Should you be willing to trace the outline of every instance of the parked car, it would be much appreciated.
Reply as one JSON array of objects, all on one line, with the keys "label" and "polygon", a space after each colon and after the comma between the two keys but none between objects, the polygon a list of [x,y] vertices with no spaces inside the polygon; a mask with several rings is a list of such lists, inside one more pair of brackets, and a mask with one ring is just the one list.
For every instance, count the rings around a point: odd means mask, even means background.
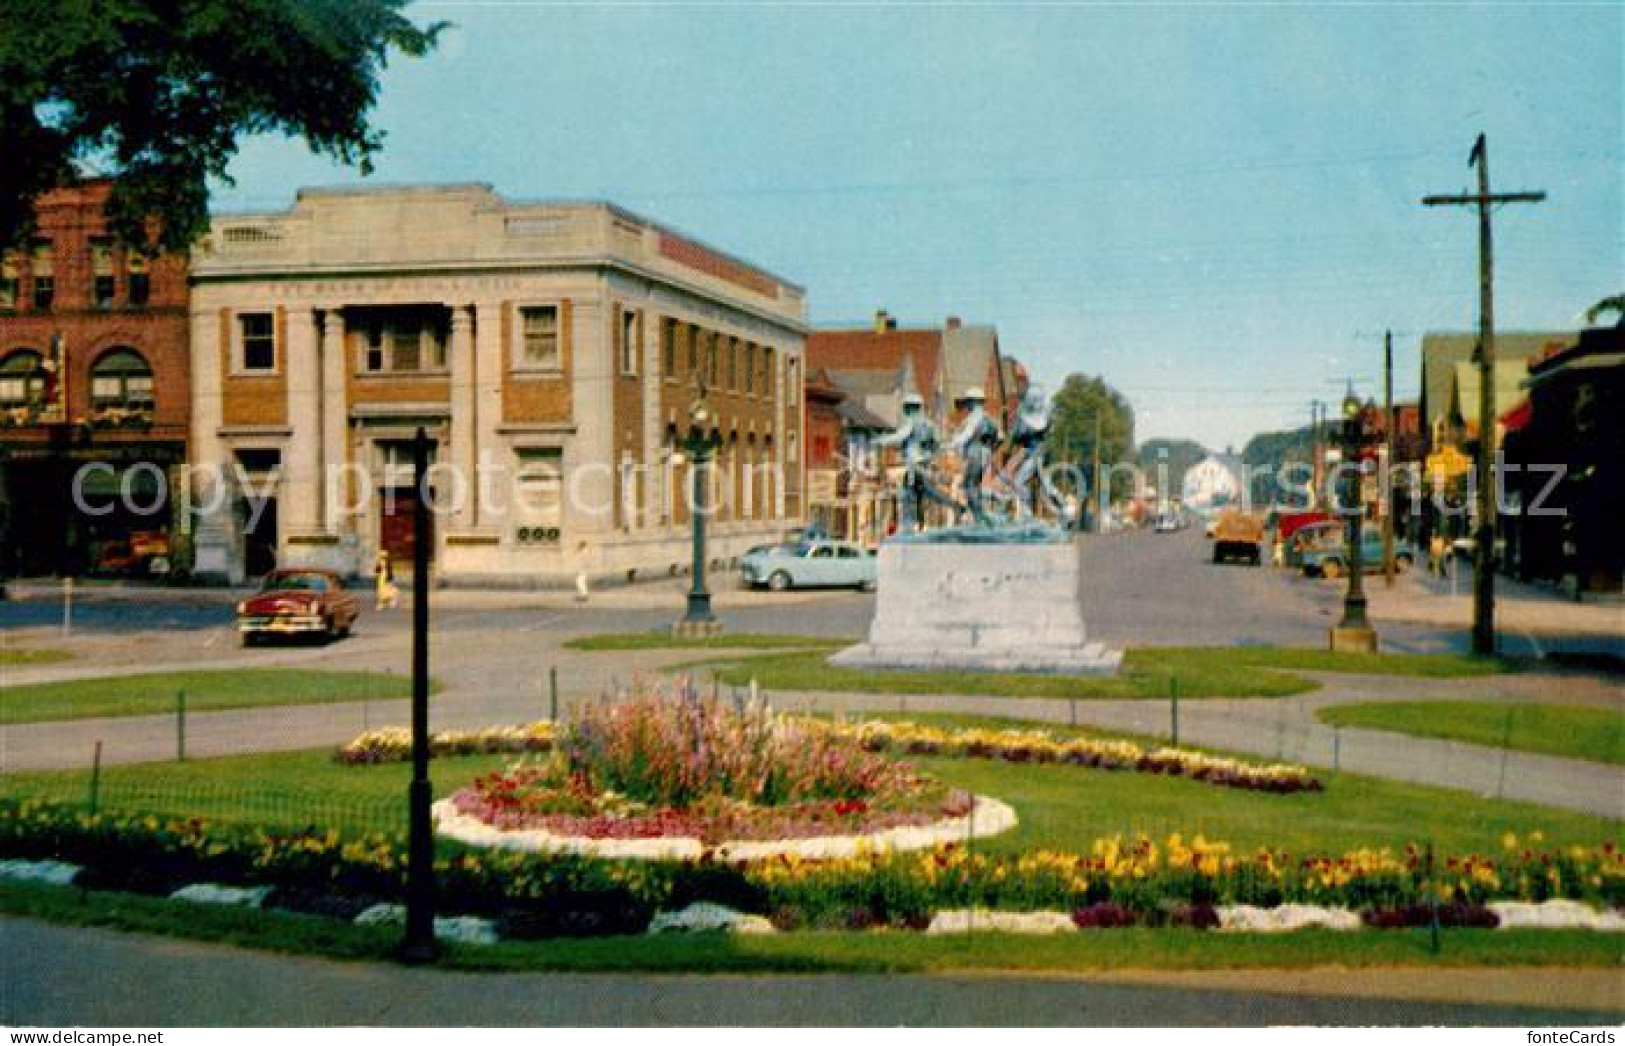
[{"label": "parked car", "polygon": [[316,636],[328,640],[350,634],[359,613],[360,602],[335,573],[312,569],[281,569],[266,575],[259,593],[237,605],[238,630],[246,647],[262,638],[278,636]]},{"label": "parked car", "polygon": [[1165,513],[1156,517],[1153,526],[1154,533],[1173,533],[1182,529],[1182,523],[1177,515],[1170,513]]},{"label": "parked car", "polygon": [[826,540],[811,540],[751,550],[740,562],[743,582],[750,587],[765,586],[773,591],[782,591],[794,587],[832,587],[853,586],[865,591],[872,591],[876,582],[876,559],[874,553],[849,542]]},{"label": "parked car", "polygon": [[[1347,541],[1329,542],[1306,549],[1302,556],[1302,569],[1305,575],[1336,578],[1346,575],[1349,569]],[[1375,528],[1367,528],[1362,532],[1361,551],[1363,573],[1381,573],[1383,569],[1383,543],[1381,531]],[[1407,542],[1396,538],[1394,545],[1395,572],[1405,572],[1415,563],[1415,549]]]}]

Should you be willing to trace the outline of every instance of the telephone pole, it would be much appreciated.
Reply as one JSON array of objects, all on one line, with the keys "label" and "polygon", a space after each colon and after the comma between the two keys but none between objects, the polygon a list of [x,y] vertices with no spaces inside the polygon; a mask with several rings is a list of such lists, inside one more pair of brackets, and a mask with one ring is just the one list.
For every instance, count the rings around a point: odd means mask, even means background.
[{"label": "telephone pole", "polygon": [[1480,387],[1479,404],[1479,434],[1475,469],[1478,488],[1478,516],[1475,534],[1475,564],[1472,642],[1474,654],[1489,655],[1495,653],[1494,602],[1494,553],[1496,501],[1494,475],[1496,410],[1494,380],[1493,267],[1491,215],[1494,205],[1510,203],[1537,203],[1547,199],[1544,190],[1493,194],[1490,189],[1486,138],[1480,133],[1469,156],[1469,166],[1477,167],[1478,193],[1423,197],[1424,206],[1470,206],[1478,208],[1480,269],[1480,331],[1478,353]]},{"label": "telephone pole", "polygon": [[1379,503],[1383,514],[1382,532],[1385,587],[1393,588],[1395,571],[1394,554],[1394,490],[1393,477],[1395,446],[1395,413],[1393,405],[1393,370],[1392,333],[1390,329],[1385,332],[1384,353],[1384,426],[1385,452],[1379,477],[1381,491]]}]

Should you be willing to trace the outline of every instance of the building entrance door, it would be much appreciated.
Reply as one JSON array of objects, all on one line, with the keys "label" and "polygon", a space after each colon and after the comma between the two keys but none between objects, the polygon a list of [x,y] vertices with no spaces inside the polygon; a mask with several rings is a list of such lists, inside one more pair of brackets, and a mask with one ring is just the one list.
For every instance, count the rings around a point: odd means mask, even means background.
[{"label": "building entrance door", "polygon": [[265,497],[256,504],[245,500],[242,505],[245,516],[243,529],[245,570],[248,577],[260,577],[276,568],[278,524],[277,501],[276,497]]},{"label": "building entrance door", "polygon": [[[385,488],[380,491],[380,521],[379,548],[388,554],[396,572],[410,571],[415,555],[415,524],[419,508],[414,487]],[[428,518],[430,543],[429,556],[433,556],[433,513]]]}]

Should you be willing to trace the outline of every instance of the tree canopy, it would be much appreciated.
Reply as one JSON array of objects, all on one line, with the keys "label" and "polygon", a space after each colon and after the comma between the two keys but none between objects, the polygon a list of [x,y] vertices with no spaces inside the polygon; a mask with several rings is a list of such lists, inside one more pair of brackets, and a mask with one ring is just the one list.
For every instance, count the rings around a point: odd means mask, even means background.
[{"label": "tree canopy", "polygon": [[[1100,463],[1103,468],[1130,461],[1134,450],[1134,415],[1129,400],[1099,377],[1074,374],[1067,377],[1051,402],[1051,424],[1047,442],[1047,454],[1051,461],[1087,467],[1093,465],[1096,434],[1096,417],[1100,419]],[[1113,474],[1113,496],[1128,493],[1129,476]]]},{"label": "tree canopy", "polygon": [[445,23],[417,27],[401,13],[410,0],[0,0],[0,167],[0,244],[23,243],[34,227],[34,198],[87,172],[116,178],[107,211],[115,233],[127,243],[181,250],[202,236],[208,226],[208,179],[231,183],[226,168],[242,136],[275,132],[303,138],[312,150],[368,171],[384,136],[368,123],[390,51],[416,56],[430,51]]}]

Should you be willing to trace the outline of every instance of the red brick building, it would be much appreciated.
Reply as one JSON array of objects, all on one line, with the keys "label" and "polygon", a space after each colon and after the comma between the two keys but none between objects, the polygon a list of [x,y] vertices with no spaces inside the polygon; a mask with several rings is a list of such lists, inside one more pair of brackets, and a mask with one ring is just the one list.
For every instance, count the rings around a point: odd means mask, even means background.
[{"label": "red brick building", "polygon": [[30,242],[0,255],[0,494],[1,570],[8,576],[90,572],[147,572],[174,530],[175,509],[167,496],[173,469],[185,462],[190,406],[186,259],[179,256],[146,257],[111,237],[102,211],[112,183],[95,179],[48,193],[37,204],[37,227]]}]

